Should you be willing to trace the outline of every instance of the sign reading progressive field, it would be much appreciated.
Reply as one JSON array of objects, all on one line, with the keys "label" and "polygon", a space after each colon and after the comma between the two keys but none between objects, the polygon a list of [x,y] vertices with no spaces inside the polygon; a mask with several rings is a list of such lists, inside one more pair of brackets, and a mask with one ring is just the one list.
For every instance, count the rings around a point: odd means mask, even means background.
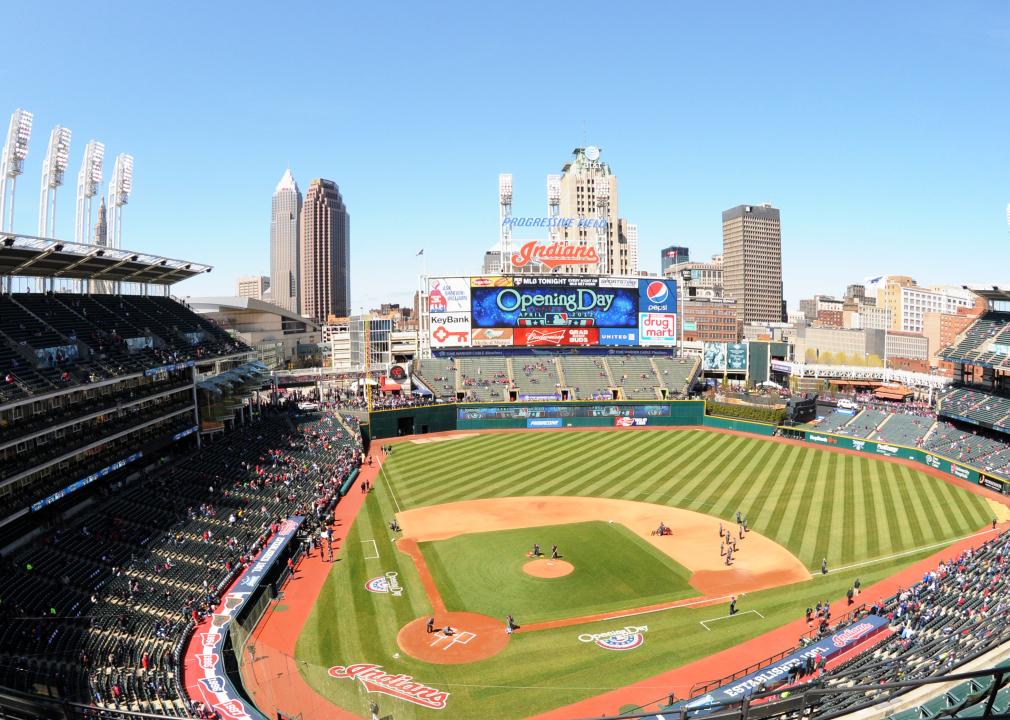
[{"label": "sign reading progressive field", "polygon": [[467,347],[529,348],[542,347],[603,347],[672,346],[676,343],[677,314],[677,285],[673,280],[561,275],[532,275],[528,276],[482,276],[466,278],[433,278],[428,281],[431,349]]}]

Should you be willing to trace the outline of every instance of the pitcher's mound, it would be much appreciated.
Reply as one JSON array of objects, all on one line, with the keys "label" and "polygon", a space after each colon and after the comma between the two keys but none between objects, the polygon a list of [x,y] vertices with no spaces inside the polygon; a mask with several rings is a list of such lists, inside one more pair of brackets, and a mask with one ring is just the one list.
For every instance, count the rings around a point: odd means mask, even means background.
[{"label": "pitcher's mound", "polygon": [[[440,664],[459,664],[473,662],[492,657],[504,649],[509,639],[503,622],[481,614],[465,612],[450,612],[434,616],[436,632],[427,632],[428,616],[416,619],[401,628],[397,636],[397,643],[402,650],[412,657],[425,662]],[[453,633],[447,636],[443,630],[450,626]]]},{"label": "pitcher's mound", "polygon": [[523,571],[532,576],[540,578],[557,578],[565,576],[569,574],[574,570],[574,566],[569,562],[562,560],[555,560],[544,558],[531,561],[523,565]]}]

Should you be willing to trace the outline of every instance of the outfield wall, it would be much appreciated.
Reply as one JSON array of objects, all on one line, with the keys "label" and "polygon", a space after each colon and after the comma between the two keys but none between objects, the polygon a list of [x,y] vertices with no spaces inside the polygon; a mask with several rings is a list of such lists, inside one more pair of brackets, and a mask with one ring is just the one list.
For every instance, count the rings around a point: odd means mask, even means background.
[{"label": "outfield wall", "polygon": [[703,424],[706,427],[743,432],[767,436],[773,436],[777,428],[775,425],[737,419],[706,415]]},{"label": "outfield wall", "polygon": [[964,481],[982,486],[1006,495],[1010,495],[1010,484],[985,474],[974,468],[946,457],[915,448],[870,440],[813,431],[804,431],[805,440],[814,445],[843,448],[885,457],[907,459],[947,473]]},{"label": "outfield wall", "polygon": [[370,414],[370,432],[373,439],[459,430],[576,428],[581,427],[675,427],[704,425],[706,421],[704,400],[651,401],[573,401],[473,403],[456,403],[375,411]]}]

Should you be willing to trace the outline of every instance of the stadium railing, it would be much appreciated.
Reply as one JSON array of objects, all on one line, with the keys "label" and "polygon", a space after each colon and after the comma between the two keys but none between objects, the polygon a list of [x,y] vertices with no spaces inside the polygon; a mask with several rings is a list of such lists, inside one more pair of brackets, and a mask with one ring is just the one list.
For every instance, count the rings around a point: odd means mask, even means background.
[{"label": "stadium railing", "polygon": [[[816,683],[751,694],[741,699],[726,703],[715,703],[697,707],[659,708],[605,716],[607,720],[630,720],[640,718],[653,718],[657,720],[691,720],[702,717],[708,720],[757,720],[790,719],[815,716],[820,720],[830,720],[852,714],[854,708],[850,707],[842,711],[814,715],[814,711],[826,698],[846,695],[881,696],[881,701],[885,697],[932,685],[993,678],[986,695],[980,700],[953,713],[942,713],[946,717],[971,717],[977,720],[1005,720],[1010,717],[1010,712],[995,712],[997,698],[1010,676],[1010,667],[998,666],[977,671],[938,675],[911,681],[904,681],[826,689]],[[879,717],[898,715],[881,708]],[[978,711],[962,715],[970,707],[979,707]],[[604,720],[601,718],[589,718],[585,720]]]}]

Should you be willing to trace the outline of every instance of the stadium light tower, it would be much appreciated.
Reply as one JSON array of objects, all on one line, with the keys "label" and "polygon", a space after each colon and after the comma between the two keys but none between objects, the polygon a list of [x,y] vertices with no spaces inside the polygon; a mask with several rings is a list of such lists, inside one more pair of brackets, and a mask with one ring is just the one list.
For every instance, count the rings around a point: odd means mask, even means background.
[{"label": "stadium light tower", "polygon": [[75,243],[88,244],[91,231],[91,210],[92,198],[98,194],[102,181],[102,170],[104,154],[104,144],[95,140],[90,140],[87,145],[78,178],[77,189],[77,198],[75,224]]},{"label": "stadium light tower", "polygon": [[19,108],[15,110],[11,117],[7,136],[0,162],[0,211],[0,228],[13,232],[14,200],[17,176],[22,174],[25,160],[28,151],[33,119],[32,113]]},{"label": "stadium light tower", "polygon": [[511,174],[504,173],[499,175],[499,241],[501,256],[501,273],[505,275],[512,273],[512,228],[511,224],[513,191]]},{"label": "stadium light tower", "polygon": [[41,183],[38,230],[38,237],[55,237],[55,219],[56,189],[63,185],[65,171],[68,165],[71,137],[71,131],[67,128],[57,125],[51,132],[44,163]]},{"label": "stadium light tower", "polygon": [[122,207],[127,204],[132,191],[133,157],[127,154],[121,153],[116,158],[108,192],[108,207],[109,211],[108,230],[108,246],[115,248],[122,248]]},{"label": "stadium light tower", "polygon": [[[557,218],[560,214],[561,180],[561,176],[556,174],[548,174],[547,179],[548,218]],[[557,225],[551,225],[549,228],[549,241],[556,242],[559,238],[560,234]]]}]

